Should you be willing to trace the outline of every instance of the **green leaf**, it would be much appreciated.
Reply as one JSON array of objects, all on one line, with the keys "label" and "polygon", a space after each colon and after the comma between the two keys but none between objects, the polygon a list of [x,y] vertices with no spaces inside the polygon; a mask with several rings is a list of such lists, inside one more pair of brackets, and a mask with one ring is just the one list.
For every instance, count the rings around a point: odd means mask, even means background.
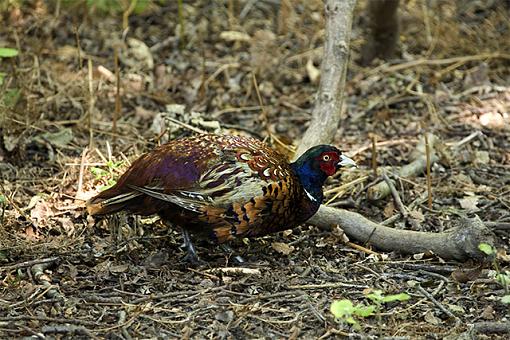
[{"label": "green leaf", "polygon": [[401,293],[399,294],[384,296],[382,300],[383,303],[391,302],[396,301],[406,301],[410,299],[410,297],[408,294],[404,293]]},{"label": "green leaf", "polygon": [[333,315],[337,318],[343,319],[352,315],[354,308],[352,302],[349,300],[345,299],[343,300],[337,300],[332,303],[330,309]]},{"label": "green leaf", "polygon": [[354,314],[361,317],[367,317],[373,315],[376,309],[376,306],[372,305],[366,306],[360,304],[356,306],[354,310]]},{"label": "green leaf", "polygon": [[104,177],[109,175],[109,172],[103,169],[96,167],[92,167],[91,166],[90,171],[95,177],[98,180],[102,179]]},{"label": "green leaf", "polygon": [[487,255],[493,255],[495,252],[494,248],[490,245],[486,243],[480,243],[478,247],[480,251],[481,251]]},{"label": "green leaf", "polygon": [[495,276],[496,281],[502,285],[503,286],[508,286],[506,285],[510,284],[510,276],[507,271],[504,273],[500,273]]},{"label": "green leaf", "polygon": [[501,302],[506,304],[510,304],[510,295],[506,295],[501,298]]},{"label": "green leaf", "polygon": [[7,201],[5,196],[2,194],[0,194],[0,205],[5,203]]},{"label": "green leaf", "polygon": [[19,89],[9,89],[7,90],[6,90],[4,95],[2,99],[4,103],[5,106],[12,108],[16,105],[21,95],[21,93]]},{"label": "green leaf", "polygon": [[73,133],[71,129],[69,128],[64,128],[56,132],[50,133],[51,132],[46,132],[40,135],[39,138],[40,140],[44,140],[48,142],[53,145],[53,146],[62,148],[67,146],[73,139]]},{"label": "green leaf", "polygon": [[357,324],[357,322],[354,318],[350,317],[349,317],[345,319],[346,322],[350,324]]},{"label": "green leaf", "polygon": [[366,297],[373,301],[377,303],[379,303],[382,301],[383,297],[382,291],[380,290],[375,290],[371,293],[366,295]]},{"label": "green leaf", "polygon": [[12,48],[8,48],[0,47],[0,58],[7,58],[14,57],[18,55],[18,50]]}]

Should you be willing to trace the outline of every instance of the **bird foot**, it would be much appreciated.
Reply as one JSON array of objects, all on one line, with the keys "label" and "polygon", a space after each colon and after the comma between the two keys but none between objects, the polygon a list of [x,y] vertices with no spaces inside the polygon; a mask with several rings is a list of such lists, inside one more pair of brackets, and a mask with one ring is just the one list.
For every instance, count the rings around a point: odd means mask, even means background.
[{"label": "bird foot", "polygon": [[208,263],[203,260],[202,260],[198,257],[196,253],[188,252],[182,259],[182,261],[189,264],[193,266],[202,266],[207,264]]},{"label": "bird foot", "polygon": [[230,255],[230,258],[234,264],[239,265],[245,264],[246,262],[244,259],[244,258],[237,254],[235,254],[235,252],[229,245],[225,244],[220,244],[220,248],[226,253]]}]

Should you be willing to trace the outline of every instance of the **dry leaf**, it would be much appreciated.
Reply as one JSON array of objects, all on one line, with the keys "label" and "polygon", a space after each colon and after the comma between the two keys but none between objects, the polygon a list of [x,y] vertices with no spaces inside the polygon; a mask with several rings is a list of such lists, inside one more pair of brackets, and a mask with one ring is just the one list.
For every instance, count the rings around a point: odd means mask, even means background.
[{"label": "dry leaf", "polygon": [[395,207],[393,201],[389,201],[386,205],[383,211],[383,215],[387,218],[388,218],[392,216],[395,210]]},{"label": "dry leaf", "polygon": [[32,219],[37,221],[39,224],[41,221],[45,221],[54,215],[53,209],[51,207],[47,202],[41,199],[40,200],[39,199],[32,210],[31,209],[30,215]]},{"label": "dry leaf", "polygon": [[434,315],[433,312],[429,311],[425,313],[424,319],[425,321],[430,324],[437,325],[441,323],[441,320]]},{"label": "dry leaf", "polygon": [[477,151],[475,152],[474,163],[477,164],[489,164],[490,160],[490,157],[489,152],[485,151]]},{"label": "dry leaf", "polygon": [[510,255],[507,254],[505,249],[501,248],[497,250],[496,257],[499,261],[506,262],[510,262]]},{"label": "dry leaf", "polygon": [[30,226],[25,229],[25,236],[27,240],[34,241],[38,240],[41,238],[39,234],[35,231],[33,227]]},{"label": "dry leaf", "polygon": [[273,249],[280,253],[284,255],[289,255],[295,248],[292,246],[285,243],[277,242],[273,242],[271,245]]},{"label": "dry leaf", "polygon": [[154,66],[154,62],[152,54],[148,46],[142,41],[132,38],[128,38],[127,41],[128,48],[127,49],[127,53],[122,53],[119,57],[123,56],[122,61],[126,64],[130,66],[134,66],[137,64],[144,63],[149,70],[152,70]]},{"label": "dry leaf", "polygon": [[455,270],[451,273],[451,277],[456,281],[460,283],[465,283],[471,281],[473,281],[478,278],[481,273],[481,267],[474,267],[476,268],[471,268],[463,269],[459,268]]},{"label": "dry leaf", "polygon": [[467,210],[470,211],[476,211],[480,209],[477,206],[479,199],[479,197],[477,196],[467,196],[459,200],[459,203],[462,208]]},{"label": "dry leaf", "polygon": [[495,318],[494,314],[494,310],[492,306],[490,305],[489,305],[485,307],[480,316],[484,319],[487,320],[492,320]]},{"label": "dry leaf", "polygon": [[418,222],[422,222],[425,221],[425,218],[422,212],[418,210],[413,210],[409,212],[409,216]]},{"label": "dry leaf", "polygon": [[75,230],[74,225],[74,224],[70,218],[68,217],[64,217],[56,219],[62,224],[62,226],[65,231],[67,236],[71,236],[73,235]]},{"label": "dry leaf", "polygon": [[453,304],[447,304],[448,308],[453,312],[457,314],[462,314],[466,313],[465,309],[461,306]]},{"label": "dry leaf", "polygon": [[111,273],[124,273],[128,271],[129,266],[126,264],[121,264],[123,265],[119,265],[111,266],[109,269]]},{"label": "dry leaf", "polygon": [[[479,118],[480,124],[487,127],[492,128],[503,128],[505,125],[505,119],[502,114],[501,114],[497,112],[489,112],[482,114]],[[507,121],[510,117],[506,117]]]}]

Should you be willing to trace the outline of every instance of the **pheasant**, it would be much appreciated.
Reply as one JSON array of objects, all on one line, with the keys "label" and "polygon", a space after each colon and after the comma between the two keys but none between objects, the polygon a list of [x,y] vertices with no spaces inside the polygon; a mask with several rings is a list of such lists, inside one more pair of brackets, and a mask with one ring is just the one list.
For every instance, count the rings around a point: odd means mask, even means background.
[{"label": "pheasant", "polygon": [[253,138],[224,135],[204,134],[172,141],[160,146],[138,158],[118,180],[115,185],[89,200],[86,205],[89,215],[103,215],[123,211],[141,215],[158,214],[166,224],[181,227],[187,254],[185,259],[194,262],[199,260],[189,234],[210,238],[221,245],[226,251],[231,249],[224,243],[235,238],[259,236],[292,228],[304,222],[316,213],[323,199],[322,187],[327,177],[333,175],[343,166],[355,166],[355,162],[341,153],[336,147],[329,145],[313,146],[293,163],[288,163],[285,158],[262,142]]}]

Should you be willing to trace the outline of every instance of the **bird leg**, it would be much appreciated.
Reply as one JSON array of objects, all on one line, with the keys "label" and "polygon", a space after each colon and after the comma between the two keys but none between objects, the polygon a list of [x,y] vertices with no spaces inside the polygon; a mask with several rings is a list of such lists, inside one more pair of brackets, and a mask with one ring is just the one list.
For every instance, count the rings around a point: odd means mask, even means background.
[{"label": "bird leg", "polygon": [[184,245],[187,251],[187,253],[183,259],[184,261],[189,262],[193,264],[196,264],[201,262],[197,254],[194,246],[192,242],[188,231],[183,228],[182,229],[182,233],[183,237]]},{"label": "bird leg", "polygon": [[235,252],[228,244],[222,243],[221,245],[220,243],[220,248],[225,252],[232,256],[233,262],[239,265],[240,264],[244,264],[246,261],[239,255],[235,254]]}]

